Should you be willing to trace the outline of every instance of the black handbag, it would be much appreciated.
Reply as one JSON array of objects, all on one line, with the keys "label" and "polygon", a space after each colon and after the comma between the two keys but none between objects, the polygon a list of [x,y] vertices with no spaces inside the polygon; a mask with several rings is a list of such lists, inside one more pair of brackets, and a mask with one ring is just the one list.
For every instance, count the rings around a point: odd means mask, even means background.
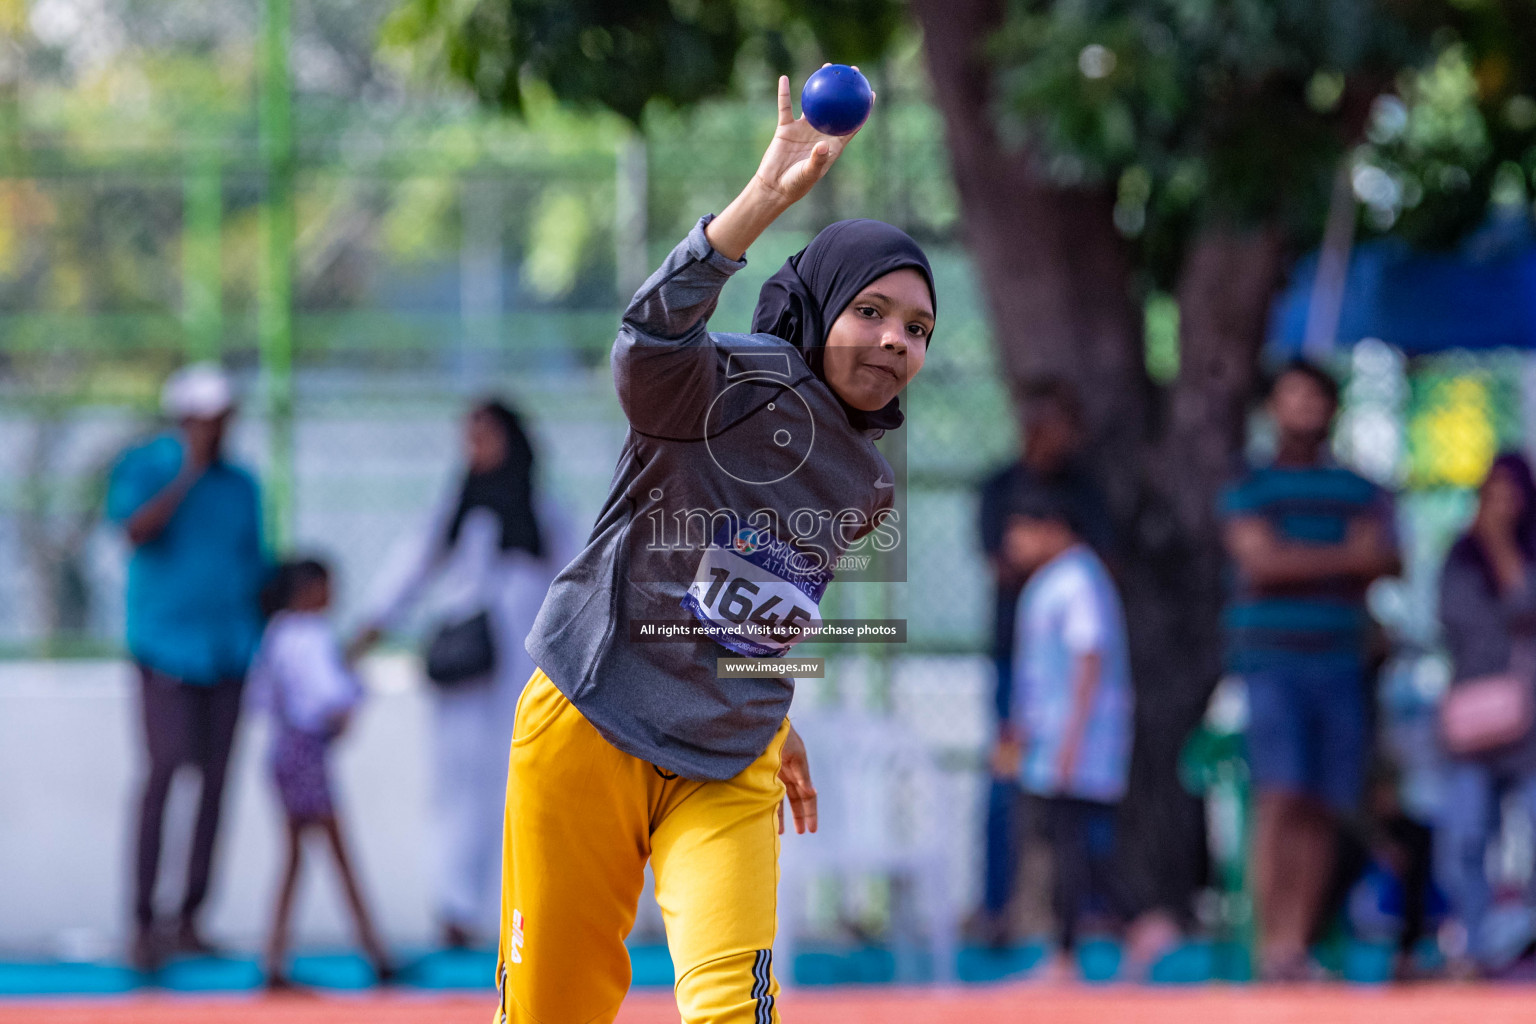
[{"label": "black handbag", "polygon": [[441,687],[451,687],[490,674],[496,666],[496,648],[488,612],[482,611],[462,621],[448,623],[439,628],[428,645],[425,660],[426,673],[430,680]]}]

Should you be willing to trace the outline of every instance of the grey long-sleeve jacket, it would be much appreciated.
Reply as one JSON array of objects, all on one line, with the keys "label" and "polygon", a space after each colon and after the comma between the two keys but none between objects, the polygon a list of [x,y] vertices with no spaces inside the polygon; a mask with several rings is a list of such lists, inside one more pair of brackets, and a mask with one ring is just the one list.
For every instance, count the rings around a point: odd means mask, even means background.
[{"label": "grey long-sleeve jacket", "polygon": [[[792,678],[716,678],[716,658],[733,655],[769,656],[784,650],[754,626],[819,618],[818,602],[842,554],[895,545],[905,525],[885,517],[892,504],[893,470],[873,444],[880,432],[855,430],[830,388],[812,374],[796,347],[772,335],[710,334],[705,326],[726,280],[745,264],[715,253],[704,234],[705,217],[647,281],[627,308],[611,355],[615,386],[630,427],[608,495],[586,548],[556,577],[527,641],[528,651],[566,697],[615,747],[675,774],[694,779],[730,779],[763,753],[785,716],[793,694]],[[699,622],[715,628],[718,638],[639,639],[631,625],[648,621]]]},{"label": "grey long-sleeve jacket", "polygon": [[1536,566],[1528,570],[1526,584],[1517,591],[1502,595],[1491,590],[1480,567],[1453,554],[1445,562],[1440,585],[1440,612],[1444,641],[1452,663],[1453,683],[1509,670],[1515,639],[1536,645]]},{"label": "grey long-sleeve jacket", "polygon": [[[1525,586],[1503,595],[1491,589],[1480,566],[1453,550],[1445,562],[1440,585],[1440,613],[1444,642],[1452,663],[1452,687],[1474,678],[1513,670],[1536,671],[1536,602],[1536,567],[1528,566]],[[1472,758],[1505,771],[1524,774],[1536,772],[1536,732],[1513,746]],[[1513,657],[1517,643],[1525,646],[1524,663]]]}]

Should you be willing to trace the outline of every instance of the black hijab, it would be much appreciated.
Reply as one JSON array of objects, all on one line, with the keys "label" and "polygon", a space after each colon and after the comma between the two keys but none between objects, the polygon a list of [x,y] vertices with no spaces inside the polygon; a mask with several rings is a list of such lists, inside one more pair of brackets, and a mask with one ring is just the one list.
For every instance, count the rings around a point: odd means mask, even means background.
[{"label": "black hijab", "polygon": [[[856,219],[836,222],[822,230],[808,246],[792,257],[763,285],[752,323],[752,332],[771,334],[789,341],[801,352],[812,372],[825,383],[823,353],[830,326],[867,284],[894,271],[906,268],[916,269],[926,281],[936,314],[936,292],[930,265],[920,246],[902,230],[878,220]],[[866,412],[850,406],[833,392],[856,429],[896,429],[904,420],[897,397],[880,410]]]},{"label": "black hijab", "polygon": [[[1520,522],[1516,526],[1515,543],[1527,562],[1536,562],[1536,476],[1529,461],[1519,453],[1506,452],[1494,458],[1483,484],[1484,489],[1494,473],[1504,473],[1511,477],[1521,495],[1523,508]],[[1446,560],[1465,563],[1477,569],[1483,578],[1489,593],[1498,594],[1500,589],[1497,574],[1483,544],[1470,529],[1451,546]]]},{"label": "black hijab", "polygon": [[491,510],[500,522],[500,546],[503,551],[521,549],[539,558],[544,550],[533,505],[533,450],[516,414],[501,401],[491,400],[476,407],[471,415],[486,417],[501,431],[506,441],[507,454],[499,466],[484,472],[469,471],[465,476],[458,503],[446,537],[449,548],[457,541],[464,519],[471,509],[481,507]]}]

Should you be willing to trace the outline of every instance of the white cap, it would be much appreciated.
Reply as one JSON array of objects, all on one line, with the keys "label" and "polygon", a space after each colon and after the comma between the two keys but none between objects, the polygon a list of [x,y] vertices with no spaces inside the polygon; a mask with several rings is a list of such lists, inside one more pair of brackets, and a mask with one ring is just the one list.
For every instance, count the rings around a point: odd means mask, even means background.
[{"label": "white cap", "polygon": [[214,419],[229,412],[234,406],[234,391],[230,379],[218,364],[209,362],[188,364],[172,373],[163,387],[161,397],[162,408],[166,415],[176,420],[191,419]]}]

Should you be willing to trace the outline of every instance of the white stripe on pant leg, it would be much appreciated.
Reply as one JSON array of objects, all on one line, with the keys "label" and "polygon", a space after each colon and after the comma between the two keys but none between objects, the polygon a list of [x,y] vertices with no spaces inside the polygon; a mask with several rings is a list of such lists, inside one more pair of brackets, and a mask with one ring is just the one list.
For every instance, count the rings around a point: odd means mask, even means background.
[{"label": "white stripe on pant leg", "polygon": [[771,950],[757,950],[753,972],[755,980],[752,995],[756,1001],[756,1024],[773,1024],[773,997],[771,993],[772,975]]}]

